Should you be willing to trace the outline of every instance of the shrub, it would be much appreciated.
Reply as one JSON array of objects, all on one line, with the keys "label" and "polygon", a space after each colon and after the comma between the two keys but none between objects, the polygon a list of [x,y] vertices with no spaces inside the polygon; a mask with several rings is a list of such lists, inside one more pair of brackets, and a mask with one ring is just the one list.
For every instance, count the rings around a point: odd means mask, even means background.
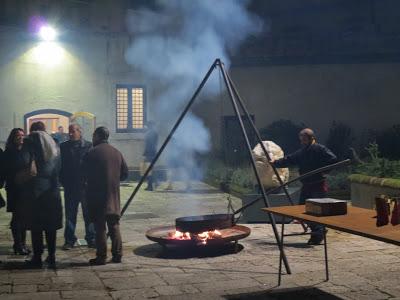
[{"label": "shrub", "polygon": [[341,122],[333,121],[330,129],[326,143],[326,146],[335,153],[336,156],[341,160],[348,158],[350,155],[350,148],[352,146],[354,139],[353,135],[352,130],[349,126]]},{"label": "shrub", "polygon": [[381,154],[385,157],[389,159],[400,159],[400,124],[397,124],[377,134],[376,139],[376,143],[378,144]]},{"label": "shrub", "polygon": [[350,173],[346,172],[338,172],[334,174],[332,173],[326,175],[328,185],[330,190],[350,190],[350,186],[349,177]]},{"label": "shrub", "polygon": [[394,161],[383,158],[380,155],[378,144],[372,142],[366,149],[369,155],[368,162],[362,163],[355,167],[355,173],[371,176],[386,178],[400,178],[400,161]]},{"label": "shrub", "polygon": [[213,180],[213,181],[230,183],[231,181],[233,170],[232,168],[226,166],[222,161],[218,160],[211,160],[207,162],[207,168],[205,174],[206,179]]},{"label": "shrub", "polygon": [[263,140],[269,140],[274,142],[280,146],[286,154],[292,153],[297,150],[300,146],[299,142],[298,135],[301,130],[306,127],[304,124],[296,124],[289,120],[285,120],[281,119],[282,120],[275,121],[260,130],[260,134]]},{"label": "shrub", "polygon": [[236,167],[234,168],[229,167],[220,160],[210,160],[207,164],[207,169],[205,175],[205,180],[213,185],[217,186],[226,192],[229,192],[231,189],[242,192],[249,192],[254,190],[254,184],[253,179],[255,175],[253,169],[249,166]]},{"label": "shrub", "polygon": [[254,171],[252,168],[248,167],[246,168],[237,168],[233,171],[231,179],[232,184],[240,186],[246,188],[250,189],[254,189],[254,177],[255,179]]}]

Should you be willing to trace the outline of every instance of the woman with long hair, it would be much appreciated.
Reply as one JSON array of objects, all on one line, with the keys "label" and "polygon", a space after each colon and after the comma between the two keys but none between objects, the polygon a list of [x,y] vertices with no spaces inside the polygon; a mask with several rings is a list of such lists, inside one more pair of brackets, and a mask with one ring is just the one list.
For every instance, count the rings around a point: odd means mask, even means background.
[{"label": "woman with long hair", "polygon": [[58,176],[60,164],[59,150],[55,142],[51,136],[45,132],[45,125],[41,122],[36,122],[31,125],[27,146],[31,155],[35,161],[37,172],[36,176],[32,178],[30,185],[30,196],[26,204],[26,218],[27,228],[31,231],[33,255],[31,260],[27,261],[28,265],[32,267],[42,267],[42,256],[44,249],[44,245],[43,238],[45,237],[48,251],[48,255],[45,261],[49,267],[55,267],[56,259],[55,260],[56,244],[56,230],[62,228],[62,206],[58,180]]},{"label": "woman with long hair", "polygon": [[24,186],[17,181],[18,173],[29,167],[29,154],[23,146],[24,140],[24,130],[20,128],[13,128],[8,137],[4,154],[5,183],[5,187],[7,194],[7,211],[12,213],[12,216],[10,226],[14,242],[13,246],[14,254],[23,255],[28,255],[30,252],[26,245],[26,229],[24,225],[22,214],[23,192]]}]

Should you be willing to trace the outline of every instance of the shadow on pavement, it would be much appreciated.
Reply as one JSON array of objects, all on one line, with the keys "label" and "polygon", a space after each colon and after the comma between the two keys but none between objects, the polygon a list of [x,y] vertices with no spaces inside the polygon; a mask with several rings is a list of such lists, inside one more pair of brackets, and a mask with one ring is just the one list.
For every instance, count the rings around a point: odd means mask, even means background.
[{"label": "shadow on pavement", "polygon": [[202,258],[205,257],[217,257],[219,256],[235,254],[241,251],[244,247],[239,243],[236,248],[234,244],[229,244],[217,247],[215,246],[183,247],[174,247],[170,246],[166,247],[163,247],[156,243],[142,246],[137,248],[133,251],[135,255],[147,257],[151,258],[172,259]]},{"label": "shadow on pavement", "polygon": [[89,263],[84,261],[80,262],[71,262],[57,261],[56,266],[57,267],[50,267],[44,262],[42,267],[34,267],[30,266],[25,263],[25,260],[19,260],[17,261],[10,261],[2,262],[0,265],[0,270],[48,270],[67,269],[83,267],[89,267]]},{"label": "shadow on pavement", "polygon": [[[284,247],[287,248],[311,248],[320,246],[324,246],[322,245],[313,246],[307,244],[307,240],[303,241],[305,242],[289,242],[285,241],[284,243]],[[274,241],[264,241],[260,242],[257,242],[258,245],[263,245],[274,246],[278,247],[277,243]]]},{"label": "shadow on pavement", "polygon": [[316,300],[338,300],[343,299],[314,287],[301,287],[299,288],[278,289],[274,289],[267,291],[257,292],[232,295],[227,295],[223,297],[226,299],[233,300],[240,299],[256,300],[260,299],[265,300],[294,300],[292,299],[301,300],[307,300],[311,299]]}]

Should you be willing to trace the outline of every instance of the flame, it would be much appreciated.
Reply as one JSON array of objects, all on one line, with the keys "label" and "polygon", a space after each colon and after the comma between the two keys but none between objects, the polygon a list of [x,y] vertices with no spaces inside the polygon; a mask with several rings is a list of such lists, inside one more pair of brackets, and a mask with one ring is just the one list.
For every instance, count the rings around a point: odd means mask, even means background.
[{"label": "flame", "polygon": [[170,232],[169,234],[169,238],[173,239],[182,240],[196,240],[200,242],[201,244],[205,245],[209,239],[214,239],[222,237],[222,233],[218,230],[207,231],[195,234],[196,233],[185,232],[181,232],[177,230],[174,232]]},{"label": "flame", "polygon": [[190,240],[191,238],[191,236],[189,232],[181,232],[176,230],[174,233],[169,233],[169,237],[173,239],[184,240]]}]

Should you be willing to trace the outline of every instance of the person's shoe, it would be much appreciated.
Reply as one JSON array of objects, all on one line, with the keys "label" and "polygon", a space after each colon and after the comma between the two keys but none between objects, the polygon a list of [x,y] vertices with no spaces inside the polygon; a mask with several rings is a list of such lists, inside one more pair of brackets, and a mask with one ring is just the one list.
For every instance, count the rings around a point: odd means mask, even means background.
[{"label": "person's shoe", "polygon": [[307,244],[310,245],[321,245],[323,241],[323,237],[319,237],[319,236],[317,237],[313,236],[308,240]]},{"label": "person's shoe", "polygon": [[28,256],[32,251],[25,245],[23,245],[23,248],[26,253],[28,253]]},{"label": "person's shoe", "polygon": [[14,255],[25,255],[23,256],[29,255],[31,251],[27,248],[22,246],[19,247],[14,245],[13,247],[14,253]]},{"label": "person's shoe", "polygon": [[26,260],[25,263],[28,268],[42,268],[42,261],[41,257],[35,257],[35,256],[30,259],[31,260]]},{"label": "person's shoe", "polygon": [[48,267],[53,268],[55,268],[56,264],[56,262],[55,255],[49,255],[45,260],[45,261],[48,265]]},{"label": "person's shoe", "polygon": [[89,260],[89,264],[93,266],[98,265],[105,265],[106,263],[106,259],[101,258],[97,257]]},{"label": "person's shoe", "polygon": [[67,242],[62,246],[62,250],[67,250],[65,251],[70,250],[73,248],[74,248],[74,244],[76,243],[71,243]]},{"label": "person's shoe", "polygon": [[117,256],[113,256],[111,260],[112,263],[121,263],[122,261],[122,256],[118,255]]},{"label": "person's shoe", "polygon": [[95,241],[87,241],[87,247],[89,248],[96,249],[96,245]]},{"label": "person's shoe", "polygon": [[144,189],[147,191],[153,191],[153,187],[152,186],[148,186]]}]

